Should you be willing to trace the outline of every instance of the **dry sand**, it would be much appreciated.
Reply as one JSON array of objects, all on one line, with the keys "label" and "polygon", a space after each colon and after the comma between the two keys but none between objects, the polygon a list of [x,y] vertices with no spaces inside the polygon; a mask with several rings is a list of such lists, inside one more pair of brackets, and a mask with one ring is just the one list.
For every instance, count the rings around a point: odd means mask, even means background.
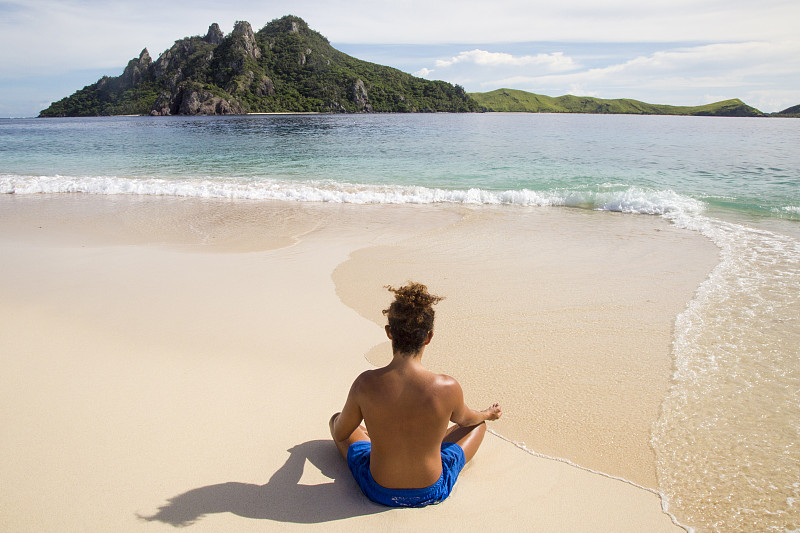
[{"label": "dry sand", "polygon": [[506,415],[491,428],[534,449],[654,487],[647,434],[669,380],[669,341],[672,321],[715,260],[715,248],[698,236],[674,229],[660,219],[563,210],[477,210],[416,206],[349,206],[60,195],[0,198],[0,451],[0,529],[10,531],[157,531],[190,524],[192,531],[278,531],[316,527],[325,531],[389,531],[497,528],[522,531],[676,531],[655,493],[560,462],[535,457],[491,434],[464,473],[453,496],[441,505],[419,510],[387,510],[363,498],[329,439],[326,420],[341,407],[353,377],[387,356],[379,314],[390,298],[380,286],[416,278],[448,297],[440,306],[435,338],[426,355],[428,367],[459,378],[473,407],[500,400]]}]

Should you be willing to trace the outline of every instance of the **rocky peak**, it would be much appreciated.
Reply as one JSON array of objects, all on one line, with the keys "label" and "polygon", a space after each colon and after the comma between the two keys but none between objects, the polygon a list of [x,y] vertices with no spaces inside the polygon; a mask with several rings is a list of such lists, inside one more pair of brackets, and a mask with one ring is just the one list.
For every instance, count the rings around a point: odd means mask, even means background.
[{"label": "rocky peak", "polygon": [[212,23],[209,28],[207,33],[203,40],[204,41],[211,44],[217,45],[221,43],[224,37],[224,35],[217,23]]},{"label": "rocky peak", "polygon": [[137,85],[148,75],[152,60],[146,47],[142,51],[137,59],[131,59],[119,79],[118,82],[122,88],[130,88]]},{"label": "rocky peak", "polygon": [[256,60],[261,56],[261,52],[256,40],[253,30],[249,22],[245,21],[237,21],[230,36],[238,46],[239,46],[249,55]]},{"label": "rocky peak", "polygon": [[139,56],[138,61],[140,68],[147,68],[153,62],[147,48],[144,48]]},{"label": "rocky peak", "polygon": [[201,41],[198,39],[185,38],[175,42],[171,48],[162,53],[153,65],[153,71],[156,78],[162,78],[168,74],[173,73],[176,69],[180,71],[180,64],[183,62],[197,50],[196,44]]},{"label": "rocky peak", "polygon": [[[312,32],[305,21],[299,17],[291,15],[287,15],[278,19],[273,20],[259,30],[259,34],[277,35],[278,34],[289,33],[307,35],[315,34],[317,32]],[[319,35],[318,37],[326,41],[328,40]]]}]

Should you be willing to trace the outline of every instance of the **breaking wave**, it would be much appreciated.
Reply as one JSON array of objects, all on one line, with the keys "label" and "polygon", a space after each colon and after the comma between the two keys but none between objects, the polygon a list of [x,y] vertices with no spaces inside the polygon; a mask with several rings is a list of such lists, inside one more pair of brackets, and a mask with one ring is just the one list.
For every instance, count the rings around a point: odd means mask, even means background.
[{"label": "breaking wave", "polygon": [[124,178],[114,176],[86,177],[0,175],[0,194],[80,193],[112,195],[139,195],[183,197],[367,204],[428,204],[443,203],[477,205],[559,206],[655,215],[682,214],[697,214],[703,210],[704,202],[666,190],[654,190],[616,185],[610,190],[605,184],[593,189],[557,189],[538,191],[528,189],[499,191],[476,188],[464,189],[449,189],[414,186],[353,184],[331,181],[285,181],[270,179],[229,179],[200,178],[194,179]]}]

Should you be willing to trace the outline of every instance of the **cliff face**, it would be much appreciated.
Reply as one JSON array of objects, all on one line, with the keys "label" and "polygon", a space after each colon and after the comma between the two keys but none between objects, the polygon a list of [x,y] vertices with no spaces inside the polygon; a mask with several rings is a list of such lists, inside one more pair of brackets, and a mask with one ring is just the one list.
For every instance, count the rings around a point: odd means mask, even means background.
[{"label": "cliff face", "polygon": [[204,37],[197,36],[180,39],[154,62],[145,48],[137,59],[132,59],[119,77],[106,77],[53,104],[41,112],[40,116],[87,116],[121,114],[173,115],[178,114],[233,114],[276,111],[359,112],[477,111],[479,107],[461,88],[444,82],[423,80],[391,68],[362,61],[335,50],[324,37],[311,29],[299,17],[287,16],[270,22],[255,34],[249,22],[237,22],[232,32],[226,37],[214,22]]}]

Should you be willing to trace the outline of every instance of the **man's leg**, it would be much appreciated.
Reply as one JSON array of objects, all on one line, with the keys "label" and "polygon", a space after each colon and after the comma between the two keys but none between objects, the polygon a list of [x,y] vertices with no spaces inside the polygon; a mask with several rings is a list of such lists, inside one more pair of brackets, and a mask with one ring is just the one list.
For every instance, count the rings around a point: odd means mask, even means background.
[{"label": "man's leg", "polygon": [[370,441],[368,433],[365,427],[361,424],[347,439],[340,441],[336,441],[333,435],[334,422],[341,412],[336,412],[331,418],[329,422],[329,427],[332,437],[340,453],[345,460],[347,459],[347,452],[350,445],[355,442],[362,441]]},{"label": "man's leg", "polygon": [[477,425],[464,427],[456,425],[448,429],[443,442],[452,442],[458,444],[464,452],[466,462],[469,462],[474,456],[483,440],[486,430],[486,424],[483,422]]}]

